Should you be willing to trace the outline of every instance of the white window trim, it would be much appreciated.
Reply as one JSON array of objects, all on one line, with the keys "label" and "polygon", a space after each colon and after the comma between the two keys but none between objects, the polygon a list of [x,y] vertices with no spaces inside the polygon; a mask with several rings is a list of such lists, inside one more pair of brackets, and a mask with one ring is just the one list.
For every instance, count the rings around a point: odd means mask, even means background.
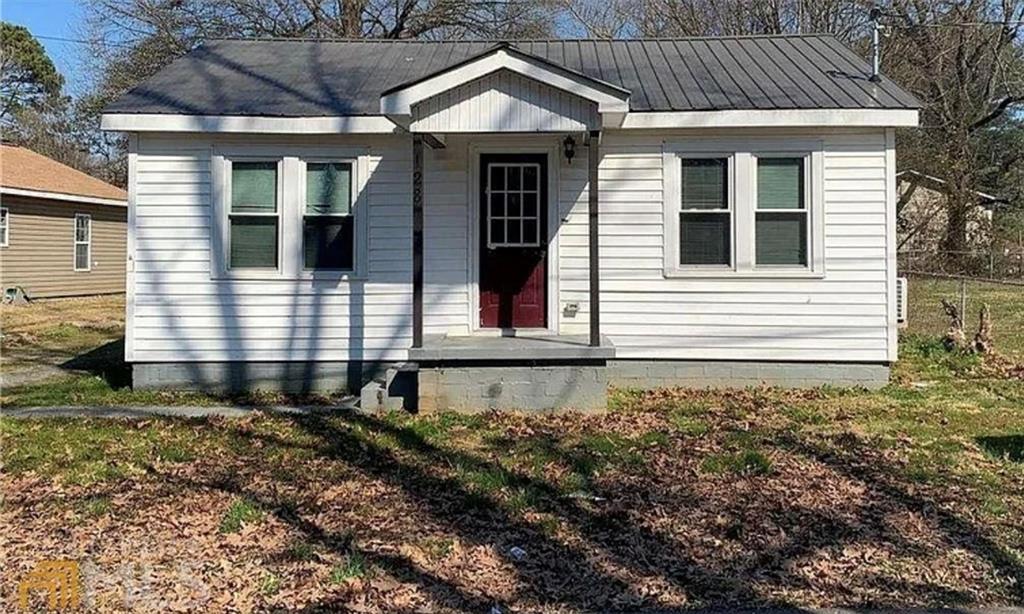
[{"label": "white window trim", "polygon": [[[73,236],[73,270],[76,272],[87,272],[91,271],[92,251],[91,247],[92,229],[92,220],[90,214],[76,213],[74,217]],[[87,220],[87,227],[88,235],[85,241],[79,241],[77,231],[80,218]],[[79,245],[86,245],[86,267],[82,268],[78,267],[77,253]]]},{"label": "white window trim", "polygon": [[[365,188],[369,173],[369,150],[365,148],[331,148],[287,145],[259,144],[249,145],[232,144],[215,146],[212,157],[211,262],[211,279],[274,280],[310,280],[334,282],[366,280],[369,255],[368,192]],[[305,211],[305,166],[306,162],[351,162],[353,166],[352,193],[355,222],[355,270],[304,269],[302,222]],[[230,208],[230,166],[232,160],[249,161],[278,161],[278,216],[278,269],[232,269],[228,268],[230,228],[227,221]]]},{"label": "white window trim", "polygon": [[10,241],[10,230],[11,226],[10,221],[10,213],[8,208],[4,207],[0,207],[0,225],[3,229],[2,241],[0,239],[0,248],[4,248],[9,247]]},{"label": "white window trim", "polygon": [[[825,277],[824,254],[824,143],[818,139],[774,139],[753,138],[744,140],[706,138],[702,139],[666,141],[663,145],[663,240],[664,276],[668,278],[678,277],[734,279],[744,278],[789,279],[820,278]],[[760,156],[807,156],[810,161],[805,170],[808,174],[806,185],[807,197],[809,247],[807,267],[756,267],[754,235],[757,180],[755,157]],[[681,197],[680,174],[681,158],[710,157],[730,157],[733,221],[732,249],[733,265],[727,268],[718,266],[684,267],[679,265],[679,216]]]},{"label": "white window trim", "polygon": [[[812,154],[808,152],[801,154],[797,152],[765,152],[759,151],[753,154],[754,183],[752,192],[754,220],[751,224],[754,238],[753,260],[755,270],[760,271],[781,273],[786,272],[804,272],[814,267],[812,257],[813,251],[813,229],[811,221],[811,204],[813,199],[812,182]],[[805,247],[807,260],[807,265],[762,265],[756,262],[756,217],[758,213],[780,213],[793,215],[802,214],[806,217],[807,234]],[[800,209],[761,209],[758,199],[757,173],[759,162],[761,158],[769,159],[776,158],[803,159],[804,187],[803,201],[804,207]]]}]

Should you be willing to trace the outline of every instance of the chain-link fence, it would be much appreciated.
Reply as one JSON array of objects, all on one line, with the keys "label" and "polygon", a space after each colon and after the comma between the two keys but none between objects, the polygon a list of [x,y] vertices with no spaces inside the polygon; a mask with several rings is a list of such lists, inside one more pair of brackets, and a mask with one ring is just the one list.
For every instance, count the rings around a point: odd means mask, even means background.
[{"label": "chain-link fence", "polygon": [[940,251],[928,250],[899,252],[898,257],[899,270],[902,275],[920,274],[941,277],[964,277],[975,279],[1024,282],[1024,247],[1003,248],[1001,249],[968,251]]},{"label": "chain-link fence", "polygon": [[963,310],[966,331],[970,336],[978,329],[979,313],[983,303],[989,306],[993,327],[996,350],[1024,359],[1024,280],[1018,277],[1021,264],[1019,253],[1015,265],[1013,259],[997,260],[987,265],[981,269],[982,277],[964,274],[978,269],[968,268],[972,261],[966,261],[957,269],[944,268],[941,263],[917,261],[917,268],[912,268],[904,263],[915,263],[914,259],[901,254],[899,274],[909,278],[907,332],[933,336],[943,336],[951,323],[942,306],[943,298]]}]

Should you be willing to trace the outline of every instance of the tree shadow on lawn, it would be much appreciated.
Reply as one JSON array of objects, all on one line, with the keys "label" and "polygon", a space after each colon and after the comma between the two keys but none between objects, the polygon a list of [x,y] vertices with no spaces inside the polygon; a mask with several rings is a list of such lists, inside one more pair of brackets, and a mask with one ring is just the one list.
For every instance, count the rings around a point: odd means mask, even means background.
[{"label": "tree shadow on lawn", "polygon": [[[762,509],[764,518],[789,521],[784,537],[771,545],[752,543],[735,555],[693,557],[701,545],[665,532],[647,527],[636,509],[617,505],[615,501],[649,502],[654,508],[695,501],[698,496],[679,483],[669,496],[660,489],[657,480],[622,479],[597,492],[609,500],[601,506],[570,498],[555,484],[510,470],[496,462],[470,453],[435,446],[414,429],[371,417],[309,415],[290,418],[314,443],[297,443],[272,434],[239,431],[237,435],[262,440],[262,445],[304,448],[325,459],[347,463],[367,477],[398,487],[433,522],[457,533],[465,543],[496,548],[503,557],[513,545],[526,549],[528,558],[511,564],[516,573],[516,600],[584,611],[649,608],[664,610],[665,604],[647,594],[652,582],[686,596],[686,606],[727,607],[740,605],[791,606],[766,594],[763,587],[774,582],[792,590],[809,589],[808,580],[791,570],[791,565],[828,548],[882,543],[900,549],[914,546],[885,521],[887,511],[927,511],[938,515],[943,542],[969,549],[1005,574],[1020,578],[1020,568],[998,547],[969,524],[890,483],[887,475],[849,464],[827,451],[791,441],[786,444],[793,450],[863,484],[885,501],[874,501],[853,521],[830,514],[829,510],[798,509],[792,501],[769,500]],[[356,553],[402,580],[415,583],[446,607],[479,612],[500,600],[483,585],[468,589],[436,575],[402,554],[354,548],[348,536],[334,533],[303,517],[295,505],[245,489],[236,478],[199,484],[253,500],[316,543],[341,555]],[[503,487],[529,493],[533,510],[554,516],[580,538],[570,544],[554,538],[538,523],[526,519],[498,497],[471,487],[463,477],[470,473],[495,475]],[[907,593],[921,602],[946,605],[973,603],[972,595],[925,581],[899,590],[896,597],[863,604],[863,595],[836,585],[836,602],[847,596],[855,606],[901,606]],[[547,453],[571,463],[589,463],[557,439],[542,443]],[[390,438],[398,444],[401,453],[368,438],[359,431]],[[745,502],[735,501],[735,510],[725,503],[721,511],[743,516]],[[458,467],[464,476],[444,475],[446,468]],[[882,578],[881,587],[895,588],[899,583]]]},{"label": "tree shadow on lawn", "polygon": [[[941,531],[949,548],[962,548],[986,561],[1002,574],[1013,580],[1009,590],[1018,604],[1024,604],[1024,565],[982,530],[950,511],[946,507],[927,497],[912,493],[899,484],[893,472],[870,460],[875,457],[874,450],[859,442],[851,446],[848,434],[835,437],[837,445],[828,447],[800,440],[788,433],[780,437],[780,446],[830,467],[834,471],[867,485],[876,493],[873,515],[878,517],[882,512],[879,501],[892,501],[901,508],[921,513],[933,521]],[[996,446],[1003,454],[1012,454],[1013,450],[1020,450],[1021,436],[978,438],[996,441],[990,445]]]},{"label": "tree shadow on lawn", "polygon": [[992,457],[1018,463],[1024,463],[1024,434],[1012,434],[1010,435],[986,436],[977,437],[975,440],[982,449]]},{"label": "tree shadow on lawn", "polygon": [[60,368],[72,371],[86,372],[95,375],[104,379],[112,389],[121,389],[131,385],[131,367],[124,361],[125,341],[122,337],[76,356],[60,364]]}]

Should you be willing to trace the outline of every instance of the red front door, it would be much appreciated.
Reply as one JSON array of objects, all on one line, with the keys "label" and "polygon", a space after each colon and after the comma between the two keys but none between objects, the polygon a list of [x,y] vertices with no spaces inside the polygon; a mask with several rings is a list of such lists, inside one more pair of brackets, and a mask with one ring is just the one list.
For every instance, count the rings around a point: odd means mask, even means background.
[{"label": "red front door", "polygon": [[542,154],[500,155],[481,155],[480,218],[480,326],[486,328],[542,328],[546,326],[547,254],[547,175],[546,156]]}]

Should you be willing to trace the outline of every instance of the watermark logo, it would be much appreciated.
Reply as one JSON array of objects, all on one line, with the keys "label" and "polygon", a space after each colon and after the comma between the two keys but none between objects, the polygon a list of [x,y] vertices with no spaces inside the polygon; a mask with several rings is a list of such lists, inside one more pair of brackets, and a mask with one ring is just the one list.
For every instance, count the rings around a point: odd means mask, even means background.
[{"label": "watermark logo", "polygon": [[22,609],[28,609],[31,592],[38,591],[43,592],[46,596],[49,609],[56,610],[64,610],[76,608],[81,604],[81,582],[79,564],[75,561],[65,560],[41,561],[18,585],[19,604]]}]

